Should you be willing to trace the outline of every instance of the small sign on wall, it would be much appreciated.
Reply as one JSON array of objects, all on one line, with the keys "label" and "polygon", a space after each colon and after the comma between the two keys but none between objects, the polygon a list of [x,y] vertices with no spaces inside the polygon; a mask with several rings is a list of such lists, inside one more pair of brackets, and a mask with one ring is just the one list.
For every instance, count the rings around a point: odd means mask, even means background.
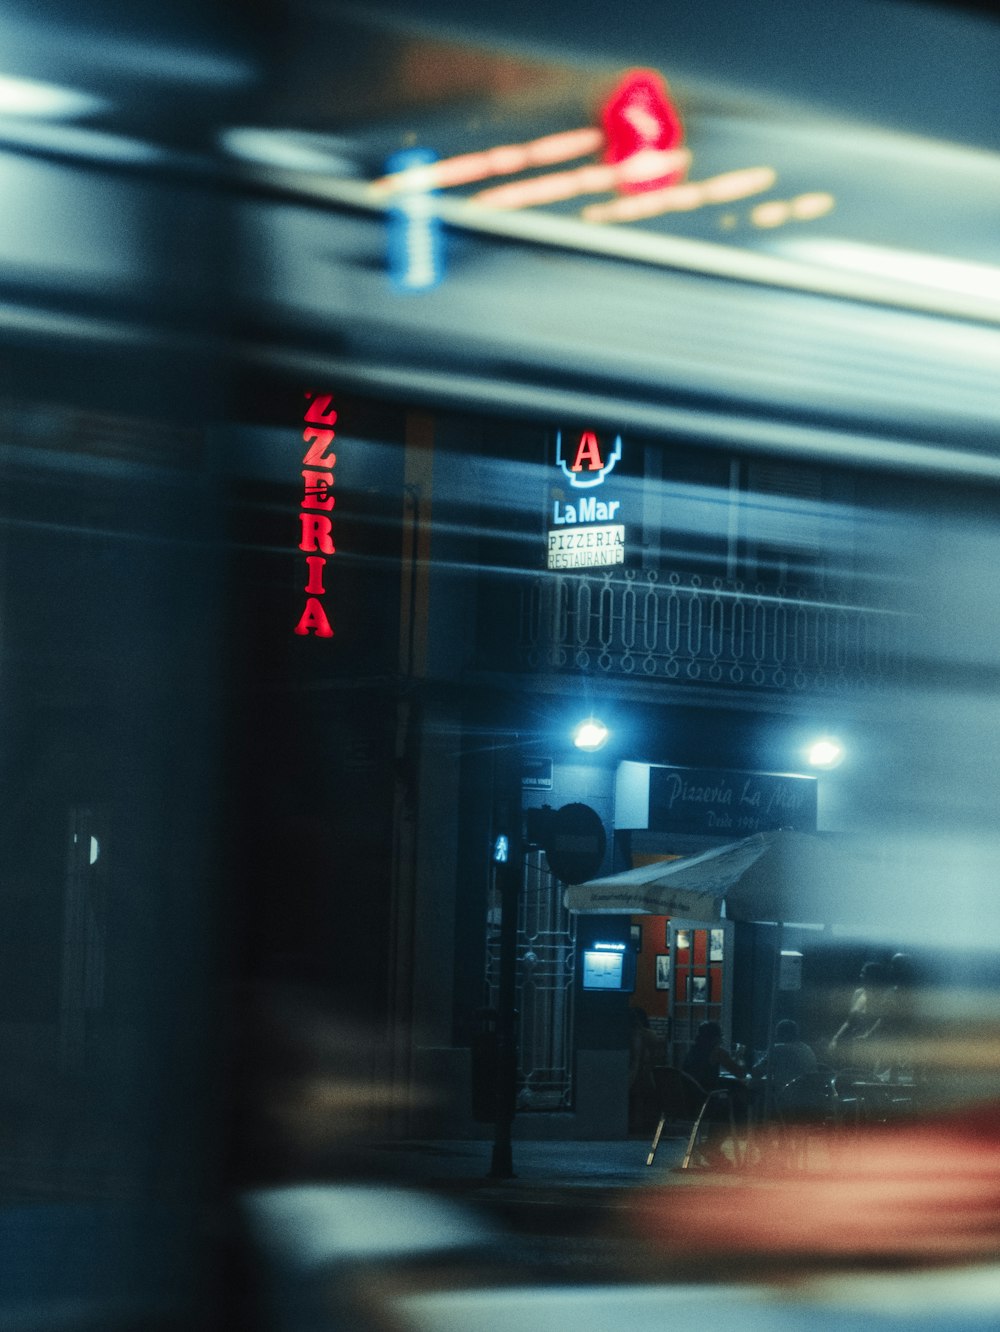
[{"label": "small sign on wall", "polygon": [[586,528],[578,527],[550,531],[548,537],[548,555],[547,568],[552,569],[564,569],[611,566],[624,563],[625,541],[625,525],[606,525]]},{"label": "small sign on wall", "polygon": [[523,760],[521,781],[523,789],[544,790],[551,790],[553,785],[553,760],[549,758]]},{"label": "small sign on wall", "polygon": [[802,987],[802,964],[803,956],[801,952],[790,950],[782,950],[780,955],[779,976],[779,991],[799,991]]}]

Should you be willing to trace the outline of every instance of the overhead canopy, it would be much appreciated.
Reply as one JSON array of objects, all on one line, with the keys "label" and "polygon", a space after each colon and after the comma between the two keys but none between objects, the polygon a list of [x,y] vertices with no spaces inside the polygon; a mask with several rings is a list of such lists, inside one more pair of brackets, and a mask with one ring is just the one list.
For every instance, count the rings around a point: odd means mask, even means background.
[{"label": "overhead canopy", "polygon": [[569,910],[582,913],[675,915],[700,920],[731,919],[828,923],[851,923],[863,874],[861,863],[853,852],[820,836],[788,831],[775,831],[755,835],[688,858],[654,864],[568,887],[564,898]]}]

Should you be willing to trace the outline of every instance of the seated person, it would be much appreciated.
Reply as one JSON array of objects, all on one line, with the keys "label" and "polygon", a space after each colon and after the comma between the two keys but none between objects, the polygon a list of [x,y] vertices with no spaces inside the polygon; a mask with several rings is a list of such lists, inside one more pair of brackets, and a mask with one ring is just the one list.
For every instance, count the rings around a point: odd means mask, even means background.
[{"label": "seated person", "polygon": [[717,1090],[724,1071],[734,1078],[742,1080],[746,1074],[746,1070],[723,1046],[721,1025],[713,1020],[700,1023],[693,1043],[685,1057],[682,1066],[683,1071],[695,1079],[706,1092]]},{"label": "seated person", "polygon": [[818,1062],[813,1049],[800,1039],[798,1025],[792,1019],[784,1019],[776,1024],[774,1044],[771,1049],[753,1065],[752,1074],[755,1086],[755,1102],[759,1113],[769,1113],[775,1107],[783,1114],[817,1110],[825,1103],[823,1089],[812,1080],[790,1087],[794,1082],[817,1070]]},{"label": "seated person", "polygon": [[[700,1024],[693,1043],[682,1062],[682,1071],[694,1079],[706,1093],[725,1089],[729,1098],[715,1098],[706,1111],[705,1121],[712,1125],[728,1124],[731,1116],[734,1122],[739,1123],[745,1121],[748,1102],[745,1082],[746,1070],[723,1046],[721,1025],[717,1022],[707,1021]],[[702,1154],[710,1164],[727,1166],[732,1164],[721,1151],[721,1140],[717,1145],[715,1133],[710,1129],[700,1148]]]},{"label": "seated person", "polygon": [[755,1079],[767,1077],[775,1087],[782,1087],[797,1077],[815,1070],[817,1066],[817,1058],[812,1048],[800,1039],[797,1023],[790,1019],[783,1019],[776,1024],[773,1048],[753,1065],[752,1074]]}]

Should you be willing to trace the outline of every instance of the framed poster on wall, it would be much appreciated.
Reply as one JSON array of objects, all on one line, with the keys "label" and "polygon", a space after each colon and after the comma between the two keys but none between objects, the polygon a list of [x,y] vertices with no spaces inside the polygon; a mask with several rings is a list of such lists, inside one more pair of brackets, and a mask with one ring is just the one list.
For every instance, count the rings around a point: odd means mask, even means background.
[{"label": "framed poster on wall", "polygon": [[656,956],[655,979],[655,986],[657,990],[669,990],[670,986],[670,958],[669,954],[661,954]]}]

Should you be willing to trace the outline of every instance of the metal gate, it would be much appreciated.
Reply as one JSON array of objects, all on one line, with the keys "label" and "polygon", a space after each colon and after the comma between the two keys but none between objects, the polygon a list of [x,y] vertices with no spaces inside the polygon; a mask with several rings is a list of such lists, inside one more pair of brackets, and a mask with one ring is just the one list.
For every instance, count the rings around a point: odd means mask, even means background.
[{"label": "metal gate", "polygon": [[[573,1107],[572,1067],[574,1011],[575,919],[563,906],[563,886],[545,865],[542,851],[533,851],[526,855],[524,881],[520,897],[517,939],[517,1008],[519,1016],[518,1082],[517,1111],[567,1111]],[[498,1004],[499,956],[499,932],[495,915],[491,911],[487,931],[487,1007],[496,1008]]]}]

